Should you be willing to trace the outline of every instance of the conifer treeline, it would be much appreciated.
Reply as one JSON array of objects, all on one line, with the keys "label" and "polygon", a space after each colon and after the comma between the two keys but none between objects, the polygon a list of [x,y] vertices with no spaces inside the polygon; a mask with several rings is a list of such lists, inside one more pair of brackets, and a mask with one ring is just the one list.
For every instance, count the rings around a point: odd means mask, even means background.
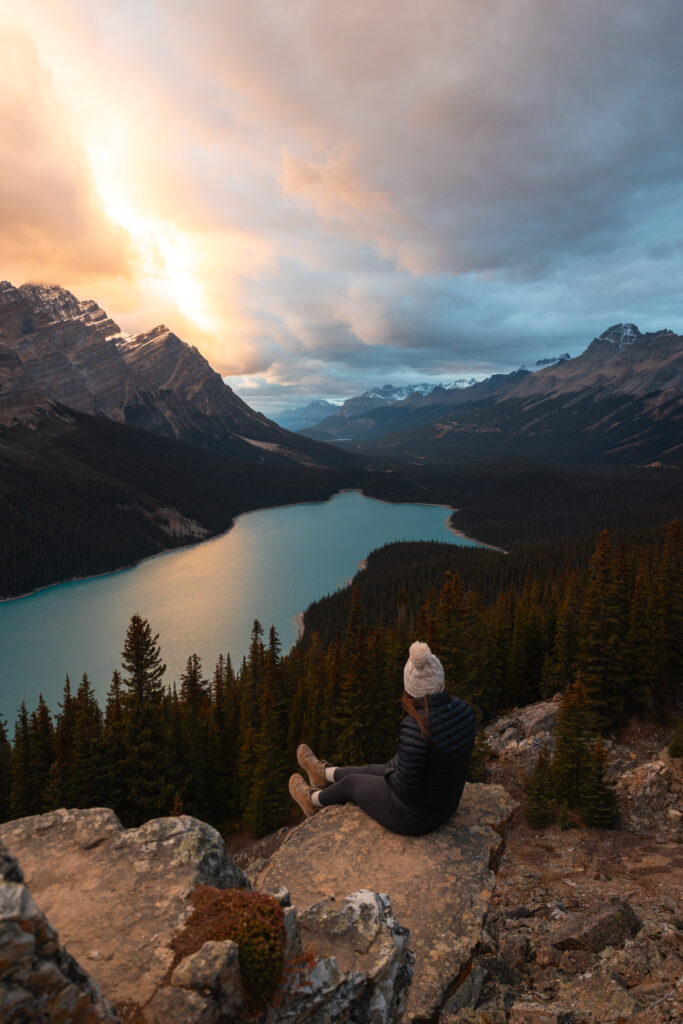
[{"label": "conifer treeline", "polygon": [[260,835],[280,825],[289,813],[286,782],[302,739],[333,763],[384,761],[394,752],[407,646],[418,635],[441,656],[450,690],[474,703],[482,718],[579,685],[587,703],[589,728],[596,731],[618,724],[633,713],[662,714],[677,696],[683,677],[683,542],[680,523],[673,522],[661,543],[616,546],[604,532],[587,568],[527,577],[522,585],[509,584],[484,601],[478,590],[466,590],[457,575],[447,574],[442,587],[413,614],[403,593],[394,595],[395,618],[387,625],[369,625],[357,590],[353,594],[346,630],[325,642],[315,634],[283,657],[275,629],[266,636],[255,621],[248,655],[237,668],[223,655],[208,679],[197,654],[190,655],[178,688],[166,689],[161,652],[148,622],[134,614],[126,635],[121,670],[114,673],[103,714],[86,675],[74,692],[68,679],[59,711],[53,716],[42,699],[32,713],[21,707],[12,745],[0,723],[0,816],[3,820],[63,806],[112,806],[127,826],[168,813],[191,813],[224,829],[238,822]]}]

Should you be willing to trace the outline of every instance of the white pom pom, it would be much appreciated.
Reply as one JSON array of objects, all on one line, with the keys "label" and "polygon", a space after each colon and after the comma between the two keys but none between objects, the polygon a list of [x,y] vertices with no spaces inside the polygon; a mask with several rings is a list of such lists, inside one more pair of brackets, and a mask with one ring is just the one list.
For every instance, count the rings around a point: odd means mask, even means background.
[{"label": "white pom pom", "polygon": [[431,657],[431,652],[428,644],[417,641],[411,645],[409,652],[410,660],[417,669],[425,668]]}]

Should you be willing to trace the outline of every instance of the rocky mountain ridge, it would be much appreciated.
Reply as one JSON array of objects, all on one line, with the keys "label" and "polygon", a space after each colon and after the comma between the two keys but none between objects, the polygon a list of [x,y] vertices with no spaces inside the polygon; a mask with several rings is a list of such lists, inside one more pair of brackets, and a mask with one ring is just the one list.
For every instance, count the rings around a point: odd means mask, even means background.
[{"label": "rocky mountain ridge", "polygon": [[109,419],[198,445],[216,453],[250,461],[321,466],[340,465],[339,453],[292,434],[253,410],[234,393],[196,348],[187,344],[163,324],[137,335],[126,335],[93,300],[81,301],[59,286],[26,285],[16,288],[6,281],[0,284],[0,427],[34,423],[47,413],[60,414],[64,408]]},{"label": "rocky mountain ridge", "polygon": [[642,334],[634,324],[618,324],[607,329],[576,358],[560,360],[533,373],[524,369],[492,377],[452,393],[439,388],[428,395],[417,395],[343,419],[336,415],[304,433],[322,440],[351,439],[351,446],[368,451],[375,449],[413,460],[445,461],[510,457],[538,458],[551,461],[649,463],[655,461],[678,464],[683,457],[683,337],[667,330]]},{"label": "rocky mountain ridge", "polygon": [[[400,386],[388,384],[372,387],[360,394],[335,403],[324,400],[315,400],[305,406],[285,410],[278,415],[277,421],[288,429],[298,430],[315,429],[330,417],[334,420],[329,428],[334,432],[335,418],[342,420],[370,411],[378,407],[402,402],[407,399],[419,399],[443,392],[459,391],[470,388],[479,383],[483,383],[491,378],[479,379],[475,377],[466,378],[462,377],[445,384],[420,383]],[[520,372],[536,372],[545,367],[558,365],[571,358],[568,353],[563,355],[539,360],[532,367],[522,366]]]}]

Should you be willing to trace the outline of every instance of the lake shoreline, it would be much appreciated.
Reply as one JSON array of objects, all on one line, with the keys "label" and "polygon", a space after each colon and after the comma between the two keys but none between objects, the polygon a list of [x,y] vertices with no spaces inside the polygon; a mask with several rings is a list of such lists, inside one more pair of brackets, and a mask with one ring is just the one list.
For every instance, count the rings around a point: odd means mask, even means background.
[{"label": "lake shoreline", "polygon": [[330,497],[317,501],[289,502],[281,504],[261,506],[238,513],[232,518],[230,525],[219,531],[208,535],[200,539],[188,539],[186,543],[181,543],[171,547],[165,547],[155,552],[143,556],[136,561],[97,573],[70,577],[37,587],[30,591],[8,597],[0,597],[0,604],[20,600],[33,596],[49,589],[67,584],[87,581],[115,575],[135,568],[150,560],[182,550],[187,550],[207,543],[223,536],[233,529],[238,519],[249,514],[270,509],[291,507],[308,504],[321,504],[332,499],[335,495],[343,491],[336,491]]},{"label": "lake shoreline", "polygon": [[252,513],[269,509],[286,508],[309,504],[322,504],[343,493],[358,493],[372,500],[391,505],[407,504],[428,507],[448,509],[450,514],[446,517],[446,527],[452,534],[486,549],[498,551],[507,554],[502,548],[487,544],[456,529],[451,522],[452,514],[458,510],[449,506],[432,502],[398,501],[394,502],[366,494],[362,488],[341,488],[326,498],[316,501],[288,502],[280,504],[261,506],[238,513],[233,518],[229,526],[224,529],[200,539],[188,539],[187,543],[183,543],[170,547],[162,548],[133,562],[97,573],[80,576],[67,577],[16,595],[0,598],[0,604],[22,600],[33,596],[55,587],[97,579],[118,574],[135,568],[150,560],[182,550],[187,550],[219,538],[233,529],[238,519]]},{"label": "lake shoreline", "polygon": [[229,528],[206,539],[169,538],[173,547],[149,556],[134,565],[41,588],[26,600],[20,598],[0,603],[0,644],[6,652],[8,685],[3,695],[5,713],[12,719],[22,699],[32,708],[42,692],[51,707],[58,705],[65,675],[74,680],[86,672],[99,701],[105,701],[113,667],[120,662],[121,640],[135,611],[152,624],[162,649],[167,682],[182,678],[190,651],[197,654],[209,671],[219,653],[228,651],[236,665],[247,655],[255,618],[276,628],[284,652],[301,636],[301,614],[323,596],[343,589],[364,570],[367,554],[393,542],[427,542],[453,546],[474,544],[446,530],[448,506],[379,501],[356,489],[351,493],[334,493],[323,500],[296,502],[254,510],[235,516]]}]

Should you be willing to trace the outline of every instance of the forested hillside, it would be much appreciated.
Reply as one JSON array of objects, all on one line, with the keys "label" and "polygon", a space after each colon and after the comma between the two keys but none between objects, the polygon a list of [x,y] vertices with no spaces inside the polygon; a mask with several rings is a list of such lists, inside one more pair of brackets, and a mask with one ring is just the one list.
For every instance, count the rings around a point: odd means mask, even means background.
[{"label": "forested hillside", "polygon": [[[428,641],[443,661],[449,689],[474,703],[481,721],[510,706],[526,703],[580,684],[592,729],[614,728],[632,714],[666,717],[678,695],[683,675],[683,540],[679,521],[630,537],[602,533],[590,558],[579,541],[557,550],[547,545],[532,546],[511,556],[488,552],[468,552],[462,575],[443,571],[445,550],[415,544],[415,557],[425,554],[427,596],[418,589],[410,597],[396,575],[387,576],[382,608],[366,609],[360,587],[353,590],[347,617],[321,624],[324,636],[309,627],[304,642],[282,657],[274,629],[267,636],[255,621],[249,655],[239,667],[224,656],[207,676],[197,655],[190,654],[178,688],[165,688],[163,658],[148,622],[134,615],[125,638],[121,669],[114,671],[105,710],[99,708],[86,675],[76,687],[67,680],[60,709],[21,708],[12,743],[0,728],[0,776],[12,782],[0,788],[0,819],[38,813],[59,806],[112,806],[126,824],[136,824],[154,816],[185,811],[226,829],[239,825],[261,835],[285,821],[291,812],[286,785],[298,742],[306,741],[331,762],[384,761],[394,750],[406,647],[417,636]],[[379,552],[367,578],[394,552]],[[498,576],[488,577],[495,559],[502,568]]]},{"label": "forested hillside", "polygon": [[297,501],[326,500],[341,487],[359,485],[359,475],[351,471],[265,465],[230,460],[181,441],[163,437],[100,417],[69,413],[63,420],[54,418],[39,432],[22,426],[0,433],[0,597],[14,596],[51,583],[112,570],[163,550],[217,533],[230,527],[235,515],[248,510]]}]

